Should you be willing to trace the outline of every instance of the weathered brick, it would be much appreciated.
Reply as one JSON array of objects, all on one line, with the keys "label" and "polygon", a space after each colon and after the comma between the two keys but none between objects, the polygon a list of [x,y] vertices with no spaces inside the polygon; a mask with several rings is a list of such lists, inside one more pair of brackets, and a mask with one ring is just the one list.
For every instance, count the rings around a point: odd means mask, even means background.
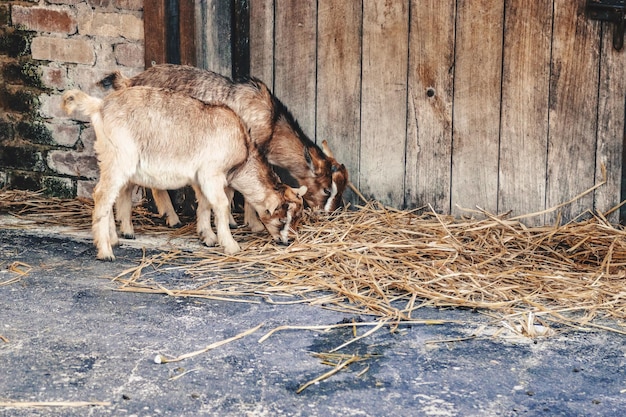
[{"label": "weathered brick", "polygon": [[143,0],[87,0],[87,2],[92,8],[97,9],[112,9],[112,8],[124,10],[133,10],[137,11],[143,9]]},{"label": "weathered brick", "polygon": [[44,118],[66,118],[68,117],[61,108],[61,95],[59,94],[50,95],[46,94],[42,94],[39,98],[41,104],[39,108],[39,115]]},{"label": "weathered brick", "polygon": [[78,18],[78,23],[79,33],[85,35],[109,37],[123,37],[127,39],[138,40],[142,40],[144,37],[143,20],[136,16],[130,14],[116,13],[81,13]]},{"label": "weathered brick", "polygon": [[103,98],[109,92],[102,89],[97,83],[116,69],[117,69],[117,65],[111,65],[113,66],[82,67],[83,66],[68,69],[68,76],[73,82],[73,88],[77,88],[82,90],[91,96]]},{"label": "weathered brick", "polygon": [[113,2],[116,8],[126,10],[132,10],[136,11],[143,10],[144,1],[142,0],[113,0]]},{"label": "weathered brick", "polygon": [[63,62],[85,64],[93,65],[95,62],[95,55],[93,47],[89,41],[81,39],[72,39],[56,38],[39,36],[32,40],[31,49],[32,58],[40,60]]},{"label": "weathered brick", "polygon": [[86,154],[82,152],[55,150],[49,152],[47,157],[48,167],[58,173],[61,174],[92,179],[97,178],[98,173],[97,164],[97,160],[95,156]]},{"label": "weathered brick", "polygon": [[83,152],[90,154],[95,155],[95,147],[94,147],[96,139],[95,131],[92,126],[87,128],[83,129],[80,135],[80,141],[82,145]]},{"label": "weathered brick", "polygon": [[80,136],[80,126],[75,124],[68,124],[50,123],[46,125],[50,131],[52,136],[55,143],[61,146],[70,147],[74,147],[78,141]]},{"label": "weathered brick", "polygon": [[75,5],[83,1],[84,0],[47,0],[47,3],[59,5]]},{"label": "weathered brick", "polygon": [[42,73],[41,78],[43,85],[47,87],[59,90],[63,90],[68,88],[67,69],[65,68],[49,66],[41,66],[40,69]]},{"label": "weathered brick", "polygon": [[121,43],[114,46],[114,52],[117,65],[121,65],[131,67],[144,67],[144,46],[141,44]]},{"label": "weathered brick", "polygon": [[8,25],[10,21],[10,12],[9,5],[2,4],[1,6],[0,4],[0,26],[8,26]]},{"label": "weathered brick", "polygon": [[76,196],[78,197],[92,199],[94,189],[98,181],[93,180],[89,181],[85,180],[77,180],[77,187]]},{"label": "weathered brick", "polygon": [[75,33],[77,29],[77,22],[71,10],[63,8],[33,7],[24,7],[16,5],[12,7],[11,17],[13,25],[28,30],[39,32],[53,32],[69,34]]}]

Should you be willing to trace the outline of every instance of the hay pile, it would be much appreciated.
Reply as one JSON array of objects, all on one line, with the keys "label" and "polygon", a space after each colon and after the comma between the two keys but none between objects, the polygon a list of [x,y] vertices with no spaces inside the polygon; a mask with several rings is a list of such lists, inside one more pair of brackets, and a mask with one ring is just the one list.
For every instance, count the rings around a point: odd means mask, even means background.
[{"label": "hay pile", "polygon": [[[299,240],[287,248],[271,243],[268,234],[254,235],[239,229],[234,235],[244,250],[235,256],[225,256],[219,249],[205,248],[193,252],[173,251],[144,256],[140,264],[115,278],[120,290],[164,293],[176,296],[191,296],[251,302],[262,300],[275,303],[307,302],[356,314],[365,314],[393,320],[410,320],[415,311],[423,306],[462,307],[488,311],[501,318],[530,317],[543,325],[592,326],[622,332],[621,326],[626,316],[626,232],[620,227],[611,225],[602,215],[592,215],[589,219],[558,226],[526,228],[519,220],[475,211],[482,219],[460,220],[430,212],[393,210],[373,201],[357,210],[345,210],[328,217],[308,213],[299,232]],[[17,215],[43,222],[63,222],[63,213],[70,215],[73,223],[84,220],[82,227],[89,228],[89,203],[85,201],[45,199],[33,196],[21,200],[0,192],[0,211],[12,211]],[[139,210],[134,219],[140,233],[173,232],[155,224],[149,213]],[[192,224],[174,233],[196,239]],[[179,271],[177,280],[171,280],[172,271]],[[612,320],[609,328],[603,324],[607,318]]]}]

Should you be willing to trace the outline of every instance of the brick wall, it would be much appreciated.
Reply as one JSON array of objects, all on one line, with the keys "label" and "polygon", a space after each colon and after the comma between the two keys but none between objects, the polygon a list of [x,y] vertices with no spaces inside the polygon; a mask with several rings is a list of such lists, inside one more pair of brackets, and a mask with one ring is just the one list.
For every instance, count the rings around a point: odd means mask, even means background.
[{"label": "brick wall", "polygon": [[0,187],[37,190],[45,189],[47,194],[64,197],[90,196],[97,176],[97,166],[93,148],[94,134],[88,123],[80,122],[67,118],[59,108],[60,98],[63,91],[70,88],[78,88],[92,95],[103,96],[103,92],[94,83],[114,69],[120,69],[124,74],[131,75],[144,69],[143,0],[55,0],[19,1],[3,0],[0,4]]}]

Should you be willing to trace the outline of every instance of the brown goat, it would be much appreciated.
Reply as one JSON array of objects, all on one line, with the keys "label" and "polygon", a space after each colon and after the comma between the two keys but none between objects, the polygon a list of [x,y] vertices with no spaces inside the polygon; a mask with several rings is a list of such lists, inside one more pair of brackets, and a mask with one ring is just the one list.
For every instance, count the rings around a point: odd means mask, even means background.
[{"label": "brown goat", "polygon": [[[188,66],[166,64],[154,66],[130,79],[123,76],[118,71],[111,74],[99,83],[106,88],[111,86],[115,89],[133,86],[144,85],[166,88],[181,92],[206,102],[215,102],[224,104],[232,108],[241,118],[248,129],[252,139],[266,157],[269,163],[284,169],[301,185],[305,185],[307,189],[304,199],[308,206],[328,212],[334,211],[340,204],[342,194],[347,184],[348,174],[344,165],[338,163],[328,148],[327,142],[322,150],[304,134],[293,117],[282,103],[271,94],[264,83],[254,78],[239,82],[234,82],[228,78],[210,71]],[[167,194],[162,191],[152,190],[160,213],[168,215],[168,224],[173,225],[178,220]]]},{"label": "brown goat", "polygon": [[[230,187],[239,191],[259,215],[260,219],[277,242],[288,243],[289,231],[295,229],[303,208],[301,195],[306,192],[305,186],[296,191],[281,183],[251,141],[239,117],[228,107],[221,105],[211,105],[173,91],[149,87],[133,87],[114,92],[103,99],[94,98],[78,90],[70,90],[63,94],[62,107],[68,115],[77,110],[90,117],[96,136],[95,148],[98,158],[100,178],[94,191],[93,234],[98,251],[97,259],[114,260],[111,245],[118,241],[112,209],[119,194],[118,210],[129,210],[130,200],[127,191],[130,183],[159,189],[178,188],[188,185],[193,185],[198,202],[198,232],[206,245],[220,244],[229,255],[241,249],[230,233],[228,222],[230,211],[225,188]],[[210,210],[215,212],[217,236],[211,231]]]}]

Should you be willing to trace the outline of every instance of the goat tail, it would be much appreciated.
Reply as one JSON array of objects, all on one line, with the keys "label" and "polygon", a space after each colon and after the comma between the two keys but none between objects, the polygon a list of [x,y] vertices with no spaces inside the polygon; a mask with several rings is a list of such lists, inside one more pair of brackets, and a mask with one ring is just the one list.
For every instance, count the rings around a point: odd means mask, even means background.
[{"label": "goat tail", "polygon": [[261,99],[263,103],[272,103],[273,101],[273,96],[266,84],[261,81],[257,79],[253,79],[259,90],[259,94]]},{"label": "goat tail", "polygon": [[132,86],[132,79],[128,78],[121,74],[121,72],[116,70],[112,73],[108,75],[97,83],[101,87],[106,90],[112,88],[115,90],[126,88]]},{"label": "goat tail", "polygon": [[100,111],[102,104],[102,100],[98,98],[90,96],[79,90],[68,90],[63,94],[62,99],[61,107],[65,112],[66,114],[70,115],[77,110],[83,114],[90,117],[96,114]]}]

